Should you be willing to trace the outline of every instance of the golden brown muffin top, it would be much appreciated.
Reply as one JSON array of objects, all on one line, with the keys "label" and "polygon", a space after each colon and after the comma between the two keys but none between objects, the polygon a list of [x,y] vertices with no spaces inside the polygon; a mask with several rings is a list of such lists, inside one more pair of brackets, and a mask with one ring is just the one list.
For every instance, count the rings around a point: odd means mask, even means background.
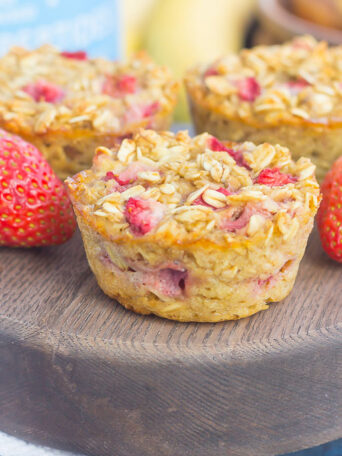
[{"label": "golden brown muffin top", "polygon": [[281,45],[261,46],[242,50],[239,55],[229,54],[207,65],[200,65],[190,70],[185,79],[188,89],[196,101],[230,118],[238,118],[253,124],[276,124],[280,122],[301,123],[331,124],[342,121],[342,46],[330,47],[324,42],[318,42],[310,36],[303,36]]},{"label": "golden brown muffin top", "polygon": [[275,229],[285,239],[295,235],[299,227],[298,215],[309,220],[316,210],[319,200],[319,188],[314,175],[315,166],[306,157],[293,162],[287,148],[265,144],[257,146],[249,142],[238,144],[222,143],[207,133],[191,138],[186,131],[175,134],[167,132],[159,133],[149,130],[142,130],[132,139],[125,139],[121,145],[112,150],[102,147],[97,149],[92,168],[66,180],[76,213],[81,214],[90,225],[110,239],[152,240],[180,245],[204,239],[219,244],[232,242],[238,238],[250,239],[271,236]]},{"label": "golden brown muffin top", "polygon": [[147,126],[151,124],[151,119],[165,111],[171,111],[170,106],[175,104],[178,85],[166,68],[156,64],[143,52],[125,63],[109,61],[102,58],[90,59],[83,53],[64,53],[49,45],[45,45],[36,50],[32,51],[17,47],[12,48],[9,53],[0,59],[0,123],[14,131],[30,134],[43,134],[49,131],[69,132],[76,129],[91,130],[102,133],[118,133],[123,135],[135,125]]}]

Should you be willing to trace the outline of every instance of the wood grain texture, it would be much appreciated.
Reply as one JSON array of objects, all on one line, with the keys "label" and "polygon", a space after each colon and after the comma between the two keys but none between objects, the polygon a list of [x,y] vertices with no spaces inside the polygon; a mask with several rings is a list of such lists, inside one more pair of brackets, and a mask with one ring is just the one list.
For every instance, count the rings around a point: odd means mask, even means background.
[{"label": "wood grain texture", "polygon": [[213,324],[178,323],[134,314],[125,310],[102,293],[88,267],[79,233],[68,244],[55,248],[21,250],[1,249],[0,254],[1,311],[0,316],[0,429],[26,439],[95,456],[269,456],[316,445],[342,436],[342,267],[329,260],[322,251],[316,233],[311,237],[293,293],[282,303],[271,305],[270,309],[244,320]]}]

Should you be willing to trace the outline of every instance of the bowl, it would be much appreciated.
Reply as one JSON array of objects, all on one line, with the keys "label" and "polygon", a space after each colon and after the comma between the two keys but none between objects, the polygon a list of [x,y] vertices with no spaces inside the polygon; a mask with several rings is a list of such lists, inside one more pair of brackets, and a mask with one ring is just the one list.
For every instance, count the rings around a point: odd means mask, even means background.
[{"label": "bowl", "polygon": [[318,39],[327,41],[331,44],[337,45],[342,43],[342,30],[323,26],[302,18],[296,15],[291,10],[289,0],[259,0],[258,17],[260,23],[260,27],[267,36],[269,41],[278,42],[282,42],[291,39],[294,35],[308,34],[313,36]]}]

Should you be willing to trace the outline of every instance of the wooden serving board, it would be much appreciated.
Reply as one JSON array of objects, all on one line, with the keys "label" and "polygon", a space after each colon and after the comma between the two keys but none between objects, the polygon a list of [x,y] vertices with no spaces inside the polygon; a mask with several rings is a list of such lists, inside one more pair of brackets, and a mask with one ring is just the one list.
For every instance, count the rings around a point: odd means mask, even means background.
[{"label": "wooden serving board", "polygon": [[80,237],[78,232],[71,241],[61,247],[27,250],[1,249],[0,384],[0,429],[25,439],[94,456],[265,456],[278,454],[316,445],[342,436],[342,266],[330,261],[322,250],[316,233],[311,237],[293,293],[282,303],[271,305],[269,310],[240,321],[212,324],[185,324],[136,315],[124,309],[102,293],[88,267]]}]

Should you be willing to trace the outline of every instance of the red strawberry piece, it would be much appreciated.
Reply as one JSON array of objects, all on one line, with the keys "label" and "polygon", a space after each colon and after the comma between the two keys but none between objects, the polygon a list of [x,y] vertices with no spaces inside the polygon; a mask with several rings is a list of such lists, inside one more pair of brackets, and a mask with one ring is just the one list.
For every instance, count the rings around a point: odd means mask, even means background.
[{"label": "red strawberry piece", "polygon": [[255,78],[253,77],[247,77],[238,81],[237,82],[238,94],[241,100],[245,101],[252,102],[259,96],[261,92],[261,88],[259,84]]},{"label": "red strawberry piece", "polygon": [[38,80],[40,81],[28,84],[21,89],[28,94],[37,102],[41,101],[45,101],[51,103],[55,103],[59,102],[64,98],[65,94],[64,90],[59,86],[55,84],[42,80]]},{"label": "red strawberry piece", "polygon": [[215,76],[219,74],[217,69],[213,67],[210,67],[205,71],[204,76],[205,78],[211,76]]},{"label": "red strawberry piece", "polygon": [[184,292],[186,281],[188,274],[186,270],[176,270],[169,268],[164,269],[160,269],[159,271],[146,273],[146,272],[141,274],[141,279],[144,284],[147,288],[153,292],[166,296],[175,298],[181,296]]},{"label": "red strawberry piece", "polygon": [[287,85],[291,91],[292,92],[296,94],[300,92],[302,90],[310,85],[305,79],[301,78],[301,79],[294,80],[287,82]]},{"label": "red strawberry piece", "polygon": [[259,214],[266,218],[270,217],[270,212],[263,208],[259,206],[259,207],[251,204],[247,204],[243,210],[236,213],[236,209],[231,207],[229,210],[228,217],[223,220],[222,224],[222,228],[228,231],[233,232],[237,231],[246,227],[251,217],[255,214]]},{"label": "red strawberry piece", "polygon": [[241,151],[236,151],[232,149],[229,153],[233,159],[234,159],[238,166],[243,167],[249,170],[250,168],[248,164],[245,161],[243,157],[243,155]]},{"label": "red strawberry piece", "polygon": [[231,195],[232,193],[228,190],[226,188],[220,187],[221,188],[217,189],[217,191],[227,196]]},{"label": "red strawberry piece", "polygon": [[137,178],[139,173],[143,171],[151,170],[151,167],[137,162],[133,162],[124,169],[121,173],[116,175],[110,171],[106,173],[104,180],[106,181],[111,179],[115,179],[117,183],[123,186],[128,185],[134,182]]},{"label": "red strawberry piece", "polygon": [[289,174],[284,173],[279,170],[279,168],[266,168],[262,170],[256,179],[256,183],[261,185],[276,186],[282,186],[290,183],[294,183],[298,180],[296,177]]},{"label": "red strawberry piece", "polygon": [[209,148],[214,151],[224,151],[228,153],[234,159],[238,166],[245,167],[246,169],[250,169],[248,165],[244,160],[243,155],[241,151],[237,151],[233,149],[227,147],[215,137],[211,137],[209,140]]},{"label": "red strawberry piece", "polygon": [[132,232],[137,235],[143,235],[149,232],[157,226],[163,217],[164,213],[164,205],[154,200],[148,199],[136,198],[130,197],[126,204],[125,211],[125,215],[126,219],[130,225]]},{"label": "red strawberry piece", "polygon": [[81,51],[76,51],[72,52],[68,51],[64,51],[60,53],[61,55],[62,56],[66,58],[78,60],[87,60],[88,58],[87,54],[85,51],[79,50]]},{"label": "red strawberry piece", "polygon": [[233,149],[230,149],[228,148],[221,142],[216,138],[215,137],[211,137],[209,140],[209,148],[214,151],[224,151],[229,153],[230,155],[233,151],[234,153]]},{"label": "red strawberry piece", "polygon": [[323,248],[330,257],[338,262],[342,263],[342,157],[340,157],[334,164],[326,176],[321,187],[323,198],[318,212],[317,219],[318,227]]},{"label": "red strawberry piece", "polygon": [[131,175],[129,171],[129,170],[126,172],[124,172],[120,175],[118,175],[114,176],[114,178],[118,184],[124,186],[134,182],[135,178],[136,180],[136,175]]},{"label": "red strawberry piece", "polygon": [[112,171],[108,171],[103,179],[104,181],[108,181],[114,179],[116,178],[114,177],[116,177]]},{"label": "red strawberry piece", "polygon": [[262,207],[256,205],[248,204],[242,210],[238,210],[232,207],[228,208],[227,217],[223,220],[221,225],[222,229],[224,229],[228,231],[233,232],[240,230],[246,227],[252,215],[258,214],[266,218],[270,217],[270,212]]},{"label": "red strawberry piece", "polygon": [[107,182],[114,181],[115,183],[114,185],[110,187],[110,192],[117,192],[121,193],[125,191],[129,188],[129,185],[120,185],[117,181],[117,176],[111,171],[110,171],[106,173],[106,174],[103,178],[104,181]]},{"label": "red strawberry piece", "polygon": [[134,123],[139,122],[146,118],[150,117],[158,111],[159,107],[159,102],[155,102],[147,105],[134,105],[129,108],[126,112],[124,116],[124,122],[127,123]]},{"label": "red strawberry piece", "polygon": [[75,230],[76,224],[71,204],[64,185],[56,176],[39,151],[34,146],[15,136],[0,130],[0,245],[5,245],[17,247],[25,247],[61,244],[69,239]]},{"label": "red strawberry piece", "polygon": [[252,215],[256,212],[255,209],[250,207],[251,206],[246,206],[237,216],[233,217],[229,217],[223,220],[222,224],[222,228],[228,231],[233,232],[237,231],[245,227],[248,223]]},{"label": "red strawberry piece", "polygon": [[136,162],[132,162],[124,171],[122,171],[119,175],[115,176],[116,181],[121,185],[127,185],[133,183],[137,178],[139,173],[148,169],[149,167],[140,163]]},{"label": "red strawberry piece", "polygon": [[137,89],[137,81],[135,77],[130,75],[124,74],[126,75],[117,76],[107,75],[103,84],[102,89],[102,93],[109,95],[113,97],[121,97],[130,94],[135,93]]},{"label": "red strawberry piece", "polygon": [[149,117],[153,115],[158,111],[159,107],[160,106],[158,101],[157,101],[143,107],[142,110],[142,115],[144,118]]},{"label": "red strawberry piece", "polygon": [[106,174],[103,178],[104,181],[107,182],[114,181],[114,186],[113,184],[110,188],[110,192],[117,192],[121,193],[125,191],[129,188],[129,185],[123,185],[119,184],[117,180],[117,176],[111,171],[110,171],[106,173]]},{"label": "red strawberry piece", "polygon": [[158,275],[158,281],[160,285],[160,291],[166,296],[172,297],[176,297],[182,295],[184,291],[187,277],[188,276],[187,271],[183,271],[175,270],[169,268],[167,269],[161,269]]},{"label": "red strawberry piece", "polygon": [[116,85],[119,91],[126,94],[131,94],[136,92],[137,85],[137,81],[135,77],[130,75],[122,75],[118,80]]}]

